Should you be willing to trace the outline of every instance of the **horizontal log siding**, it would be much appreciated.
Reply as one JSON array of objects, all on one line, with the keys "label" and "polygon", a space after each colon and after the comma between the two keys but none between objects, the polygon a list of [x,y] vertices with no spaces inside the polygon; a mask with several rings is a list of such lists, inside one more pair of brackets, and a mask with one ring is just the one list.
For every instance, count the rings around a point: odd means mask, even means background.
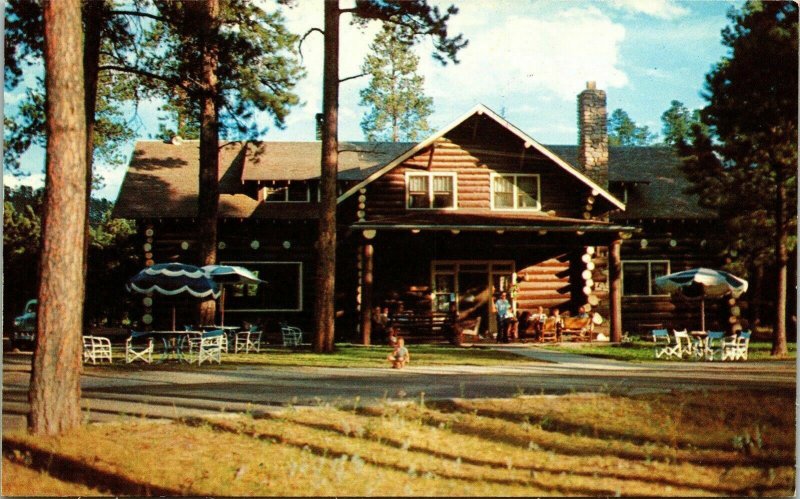
[{"label": "horizontal log siding", "polygon": [[590,189],[544,156],[530,148],[525,149],[523,144],[510,141],[495,141],[496,137],[489,135],[486,142],[456,142],[463,139],[463,134],[456,133],[453,140],[448,136],[439,139],[430,147],[418,153],[367,186],[366,219],[406,213],[406,172],[439,172],[456,173],[458,209],[476,209],[489,211],[491,207],[491,176],[492,172],[505,173],[523,173],[540,175],[542,211],[553,211],[559,216],[582,218]]},{"label": "horizontal log siding", "polygon": [[[625,222],[643,227],[643,231],[632,238],[623,241],[621,252],[622,261],[643,260],[666,260],[670,262],[670,271],[674,272],[699,267],[720,268],[724,262],[707,248],[709,244],[701,242],[705,239],[703,224],[709,222],[685,221],[664,221],[630,220]],[[699,329],[701,324],[700,303],[670,296],[623,296],[623,329],[634,334],[643,331],[641,324],[660,323],[671,329]],[[706,329],[724,327],[722,316],[724,300],[718,299],[706,300]],[[647,241],[646,246],[642,246],[643,239]]]},{"label": "horizontal log siding", "polygon": [[[292,312],[226,313],[226,323],[237,324],[243,320],[268,323],[271,332],[277,331],[278,320],[286,320],[306,329],[311,326],[316,286],[316,252],[314,248],[317,226],[316,221],[298,221],[288,222],[221,220],[218,229],[218,242],[225,242],[225,248],[217,251],[218,261],[293,262],[303,262],[303,311]],[[189,220],[163,220],[140,223],[140,234],[144,240],[145,227],[152,226],[154,232],[152,246],[153,260],[157,263],[176,261],[189,264],[198,264],[198,243],[196,225]],[[253,250],[251,243],[257,239],[259,247]],[[180,245],[186,241],[190,246],[185,251]],[[289,241],[290,245],[288,249],[283,246],[284,241]],[[280,286],[280,282],[269,284]]]},{"label": "horizontal log siding", "polygon": [[564,307],[571,299],[569,291],[565,289],[569,286],[569,279],[567,275],[569,268],[569,262],[554,258],[532,265],[517,271],[520,280],[516,299],[517,311],[536,311],[537,307],[542,306],[546,311],[553,307]]}]

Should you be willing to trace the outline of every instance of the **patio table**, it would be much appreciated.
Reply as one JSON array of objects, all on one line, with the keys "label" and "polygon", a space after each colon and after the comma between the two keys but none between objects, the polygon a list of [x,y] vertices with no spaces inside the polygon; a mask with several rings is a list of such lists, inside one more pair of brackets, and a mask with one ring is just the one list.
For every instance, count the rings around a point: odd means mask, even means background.
[{"label": "patio table", "polygon": [[160,337],[163,343],[164,348],[161,357],[162,362],[172,358],[182,362],[185,356],[184,351],[184,344],[188,344],[187,338],[191,336],[196,336],[199,340],[202,335],[202,331],[182,331],[164,330],[162,331],[150,331],[148,334],[154,337]]}]

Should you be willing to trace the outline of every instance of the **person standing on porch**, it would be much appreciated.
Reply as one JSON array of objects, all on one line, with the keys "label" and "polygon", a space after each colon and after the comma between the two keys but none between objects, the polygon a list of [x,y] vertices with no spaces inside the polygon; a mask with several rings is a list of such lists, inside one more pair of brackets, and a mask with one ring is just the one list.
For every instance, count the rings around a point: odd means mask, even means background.
[{"label": "person standing on porch", "polygon": [[507,294],[502,291],[499,297],[494,304],[497,318],[498,332],[496,342],[508,342],[508,330],[509,322],[508,317],[510,309],[510,304],[507,298]]}]

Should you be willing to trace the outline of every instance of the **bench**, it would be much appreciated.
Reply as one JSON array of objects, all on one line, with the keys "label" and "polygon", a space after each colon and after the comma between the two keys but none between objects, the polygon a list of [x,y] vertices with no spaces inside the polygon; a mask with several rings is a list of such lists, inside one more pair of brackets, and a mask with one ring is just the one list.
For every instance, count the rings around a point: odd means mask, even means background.
[{"label": "bench", "polygon": [[580,318],[578,317],[567,317],[563,319],[564,325],[561,332],[562,335],[574,335],[577,342],[578,341],[592,341],[593,325],[591,317]]},{"label": "bench", "polygon": [[452,322],[449,314],[443,313],[424,313],[420,314],[408,313],[395,315],[390,322],[399,328],[403,334],[415,336],[438,336],[451,334],[452,330]]}]

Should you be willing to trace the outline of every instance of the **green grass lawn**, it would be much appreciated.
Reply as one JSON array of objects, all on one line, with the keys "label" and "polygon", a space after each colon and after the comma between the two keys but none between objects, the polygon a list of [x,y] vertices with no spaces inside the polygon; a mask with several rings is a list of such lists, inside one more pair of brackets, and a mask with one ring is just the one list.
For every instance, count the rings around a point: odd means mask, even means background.
[{"label": "green grass lawn", "polygon": [[[618,344],[606,344],[598,343],[577,345],[573,344],[558,345],[552,344],[543,346],[543,348],[570,352],[589,356],[626,361],[661,361],[665,359],[655,359],[653,342],[635,338],[632,343]],[[750,343],[748,357],[748,361],[781,360],[770,355],[772,346],[771,342],[756,341]],[[788,343],[789,359],[796,359],[797,349],[796,343]]]},{"label": "green grass lawn", "polygon": [[[340,368],[363,367],[390,367],[386,357],[392,352],[391,346],[364,346],[348,344],[337,344],[333,354],[315,354],[308,345],[297,348],[269,347],[261,349],[260,353],[223,353],[221,365],[212,367],[222,369],[245,365],[279,366],[334,367]],[[507,352],[496,351],[481,347],[458,347],[446,345],[422,344],[410,344],[409,348],[411,356],[410,366],[435,366],[458,365],[489,366],[532,363],[531,359]],[[115,348],[114,364],[100,364],[103,368],[118,369],[142,369],[142,362],[126,365],[124,361],[124,347]],[[207,369],[208,365],[198,366],[171,361],[156,365],[160,368],[170,370]]]}]

